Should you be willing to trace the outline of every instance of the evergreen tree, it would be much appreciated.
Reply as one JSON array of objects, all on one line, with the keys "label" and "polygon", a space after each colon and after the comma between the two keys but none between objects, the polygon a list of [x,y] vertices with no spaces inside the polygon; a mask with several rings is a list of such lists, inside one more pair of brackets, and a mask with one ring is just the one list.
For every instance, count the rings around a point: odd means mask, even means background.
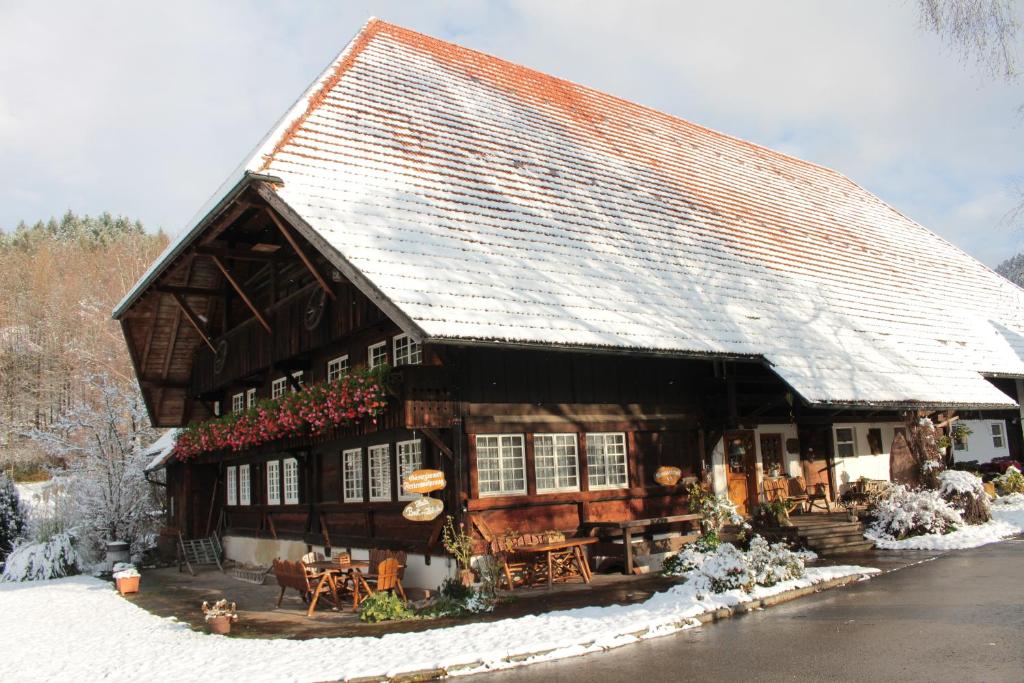
[{"label": "evergreen tree", "polygon": [[14,484],[4,473],[0,472],[0,560],[5,559],[17,540],[26,534],[27,524],[26,513]]},{"label": "evergreen tree", "polygon": [[1019,286],[1024,287],[1024,254],[1019,254],[1004,261],[997,266],[995,270],[998,273]]}]

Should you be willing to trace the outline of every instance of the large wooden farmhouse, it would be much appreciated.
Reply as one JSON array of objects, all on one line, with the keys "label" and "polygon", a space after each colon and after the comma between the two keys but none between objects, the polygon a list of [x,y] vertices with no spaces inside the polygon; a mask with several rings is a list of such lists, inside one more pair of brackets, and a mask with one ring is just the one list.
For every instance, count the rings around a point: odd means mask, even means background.
[{"label": "large wooden farmhouse", "polygon": [[[793,475],[824,484],[832,497],[860,477],[888,478],[888,451],[906,410],[948,410],[1005,424],[1004,443],[1020,452],[1020,378],[1024,378],[1024,292],[838,173],[603,93],[373,19],[302,96],[116,308],[153,423],[173,427],[257,411],[262,402],[300,392],[323,397],[353,373],[388,366],[381,405],[314,430],[257,434],[244,443],[195,445],[188,459],[166,458],[171,523],[188,538],[222,528],[229,558],[262,563],[315,546],[402,548],[424,585],[443,569],[437,523],[406,521],[403,477],[417,468],[442,469],[449,485],[439,494],[448,513],[498,529],[577,531],[585,522],[660,516],[686,510],[685,483],[699,478],[750,512],[767,477]],[[684,479],[674,487],[655,483],[654,472],[665,464],[681,468]],[[356,388],[341,401],[351,410]]]}]

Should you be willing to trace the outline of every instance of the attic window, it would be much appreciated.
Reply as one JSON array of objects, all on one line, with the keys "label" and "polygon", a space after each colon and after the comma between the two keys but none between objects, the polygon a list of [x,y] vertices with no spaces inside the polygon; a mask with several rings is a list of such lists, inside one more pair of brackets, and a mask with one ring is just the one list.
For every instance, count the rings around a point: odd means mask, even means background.
[{"label": "attic window", "polygon": [[393,342],[393,357],[395,366],[420,364],[422,361],[422,354],[421,345],[405,334],[394,337]]}]

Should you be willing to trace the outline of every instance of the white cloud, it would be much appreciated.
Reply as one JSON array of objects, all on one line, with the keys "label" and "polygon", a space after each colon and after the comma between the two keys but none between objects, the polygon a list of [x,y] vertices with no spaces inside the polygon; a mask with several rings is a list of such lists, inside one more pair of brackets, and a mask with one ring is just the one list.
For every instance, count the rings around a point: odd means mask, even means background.
[{"label": "white cloud", "polygon": [[598,2],[592,0],[477,2],[456,0],[438,3],[264,3],[260,2],[96,3],[11,3],[0,6],[0,160],[0,186],[20,189],[0,203],[0,227],[74,209],[126,213],[175,232],[371,14],[531,66],[835,168],[991,264],[1018,247],[1016,233],[997,225],[1013,199],[1007,188],[1024,174],[1024,136],[1013,110],[1024,100],[1024,88],[983,80],[945,51],[937,38],[918,29],[913,3],[865,2],[708,3]]}]

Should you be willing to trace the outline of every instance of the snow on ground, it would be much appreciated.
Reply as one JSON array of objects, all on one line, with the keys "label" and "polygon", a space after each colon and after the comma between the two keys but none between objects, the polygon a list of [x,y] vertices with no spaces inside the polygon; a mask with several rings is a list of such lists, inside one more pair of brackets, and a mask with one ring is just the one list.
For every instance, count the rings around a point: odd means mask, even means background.
[{"label": "snow on ground", "polygon": [[965,526],[949,534],[931,534],[913,537],[901,540],[889,540],[878,538],[868,533],[864,535],[874,542],[879,549],[892,550],[951,550],[977,547],[1019,534],[1024,533],[1024,496],[1019,495],[997,499],[992,506],[993,519],[986,524]]},{"label": "snow on ground", "polygon": [[[3,627],[3,654],[0,658],[0,680],[34,681],[39,680],[171,681],[208,680],[287,681],[334,680],[477,663],[464,671],[499,668],[581,654],[638,641],[637,632],[650,629],[643,637],[655,637],[697,625],[693,618],[703,613],[841,577],[878,573],[877,569],[856,566],[808,567],[805,578],[783,582],[770,588],[757,587],[750,595],[737,590],[698,600],[692,587],[681,583],[641,604],[585,608],[380,637],[317,639],[302,641],[278,639],[238,639],[199,633],[174,620],[157,617],[120,597],[109,583],[83,576],[47,581],[0,585],[0,623]],[[509,663],[506,658],[544,652],[533,660]]]}]

